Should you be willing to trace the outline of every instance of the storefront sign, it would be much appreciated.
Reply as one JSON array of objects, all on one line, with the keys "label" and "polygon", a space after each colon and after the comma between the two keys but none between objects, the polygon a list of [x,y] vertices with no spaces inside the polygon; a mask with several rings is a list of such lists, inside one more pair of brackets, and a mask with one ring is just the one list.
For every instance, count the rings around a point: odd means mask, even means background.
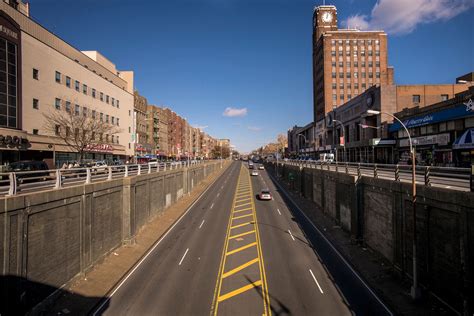
[{"label": "storefront sign", "polygon": [[113,146],[112,146],[108,144],[90,144],[92,145],[87,145],[85,151],[92,152],[102,152],[100,153],[107,152],[113,152]]},{"label": "storefront sign", "polygon": [[[407,128],[412,128],[435,123],[439,122],[448,121],[464,117],[473,116],[474,114],[474,106],[472,100],[469,100],[468,102],[460,104],[454,108],[443,110],[429,114],[424,116],[416,117],[403,121]],[[389,128],[389,132],[395,132],[402,128],[401,124],[398,122],[394,122]]]},{"label": "storefront sign", "polygon": [[0,32],[4,33],[5,34],[10,37],[15,38],[13,39],[18,39],[18,33],[13,31],[7,27],[3,25],[0,25]]},{"label": "storefront sign", "polygon": [[[450,140],[450,135],[449,133],[445,133],[443,134],[439,134],[420,137],[417,137],[412,139],[413,143],[414,146],[418,146],[429,145],[435,144],[441,146],[447,146]],[[409,142],[408,138],[406,139],[401,139],[399,143],[400,148],[401,147],[407,147],[409,146]]]}]

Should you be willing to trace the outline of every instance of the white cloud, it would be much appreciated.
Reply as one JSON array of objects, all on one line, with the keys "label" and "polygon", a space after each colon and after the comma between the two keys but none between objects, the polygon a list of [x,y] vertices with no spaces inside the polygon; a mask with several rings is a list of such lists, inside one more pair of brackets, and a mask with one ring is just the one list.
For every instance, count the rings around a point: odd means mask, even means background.
[{"label": "white cloud", "polygon": [[223,116],[230,117],[242,117],[247,115],[247,108],[237,108],[227,107],[223,113]]},{"label": "white cloud", "polygon": [[195,125],[192,127],[197,128],[203,130],[209,127],[207,126],[209,125]]},{"label": "white cloud", "polygon": [[248,129],[251,131],[258,132],[262,130],[262,128],[260,127],[252,126],[248,126]]},{"label": "white cloud", "polygon": [[363,30],[383,30],[390,34],[404,34],[412,32],[420,24],[432,23],[441,20],[448,20],[469,9],[474,6],[474,0],[378,0],[372,10],[370,16],[358,14],[351,16],[345,21],[342,22],[343,26],[351,28],[357,28]]}]

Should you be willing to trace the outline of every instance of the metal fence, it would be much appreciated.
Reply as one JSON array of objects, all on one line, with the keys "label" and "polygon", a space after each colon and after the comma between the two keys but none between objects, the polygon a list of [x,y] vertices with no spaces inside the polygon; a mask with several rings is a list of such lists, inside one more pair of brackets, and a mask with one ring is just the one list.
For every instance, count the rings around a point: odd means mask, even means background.
[{"label": "metal fence", "polygon": [[87,184],[95,182],[104,181],[143,174],[148,174],[162,171],[178,169],[195,165],[203,164],[206,161],[200,160],[193,161],[170,162],[139,164],[133,164],[106,166],[95,166],[83,168],[75,168],[28,171],[0,173],[0,196],[10,196],[19,194],[73,186]]},{"label": "metal fence", "polygon": [[[404,182],[412,182],[412,167],[408,165],[378,164],[360,163],[341,163],[313,161],[287,160],[289,161],[279,161],[280,166],[284,164],[310,168],[334,171],[354,175],[359,177],[366,176]],[[466,191],[473,191],[470,184],[471,178],[471,168],[465,168],[438,167],[430,166],[416,166],[416,180],[417,184],[423,184],[427,186],[431,186]]]}]

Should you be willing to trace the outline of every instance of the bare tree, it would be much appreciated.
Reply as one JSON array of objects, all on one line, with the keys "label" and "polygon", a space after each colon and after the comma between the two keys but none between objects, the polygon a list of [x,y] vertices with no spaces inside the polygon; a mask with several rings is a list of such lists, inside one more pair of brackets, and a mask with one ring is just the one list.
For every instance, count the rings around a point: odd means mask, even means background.
[{"label": "bare tree", "polygon": [[122,131],[117,126],[108,122],[108,116],[104,122],[103,116],[97,117],[98,113],[94,110],[91,111],[86,108],[82,108],[82,113],[79,109],[54,110],[44,115],[45,119],[45,127],[46,131],[62,140],[66,145],[70,147],[78,153],[81,161],[82,161],[86,152],[93,151],[97,151],[106,146],[112,146],[114,135]]}]

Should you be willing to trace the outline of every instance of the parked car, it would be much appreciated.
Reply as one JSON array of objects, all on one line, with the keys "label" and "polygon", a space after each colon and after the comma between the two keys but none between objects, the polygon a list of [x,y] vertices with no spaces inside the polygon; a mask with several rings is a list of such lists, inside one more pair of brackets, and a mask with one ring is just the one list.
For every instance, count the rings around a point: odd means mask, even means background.
[{"label": "parked car", "polygon": [[258,171],[256,170],[252,170],[251,172],[251,176],[258,176]]},{"label": "parked car", "polygon": [[10,164],[8,168],[8,172],[15,172],[38,171],[36,172],[21,173],[16,175],[18,183],[21,183],[29,181],[37,181],[38,179],[44,181],[49,177],[49,169],[47,165],[44,161],[19,161]]},{"label": "parked car", "polygon": [[104,161],[96,161],[91,167],[91,171],[95,173],[99,173],[108,172],[108,166],[106,162]]},{"label": "parked car", "polygon": [[272,200],[272,196],[269,189],[263,189],[258,196],[260,200]]},{"label": "parked car", "polygon": [[264,166],[263,165],[259,165],[258,169],[260,170],[264,170]]}]

